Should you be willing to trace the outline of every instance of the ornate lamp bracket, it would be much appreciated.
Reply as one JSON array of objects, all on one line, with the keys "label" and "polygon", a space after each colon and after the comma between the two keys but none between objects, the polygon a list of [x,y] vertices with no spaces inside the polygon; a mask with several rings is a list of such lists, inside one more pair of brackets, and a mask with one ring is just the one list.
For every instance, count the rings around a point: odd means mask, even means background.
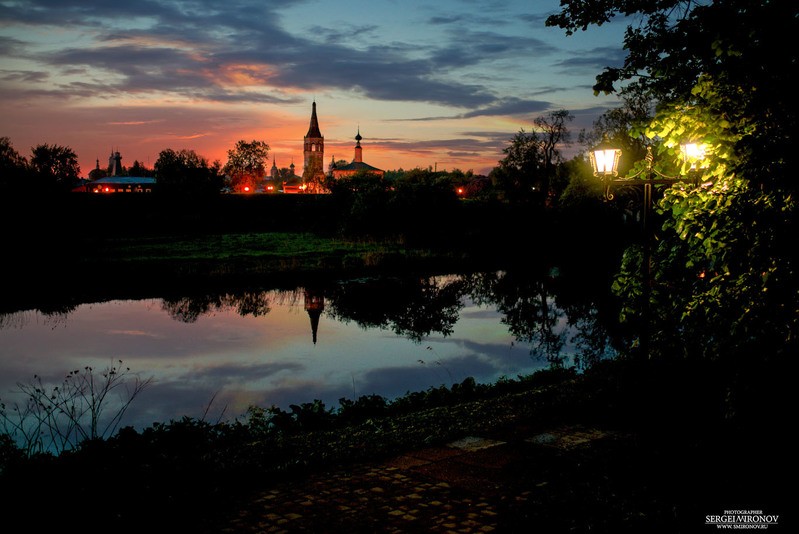
[{"label": "ornate lamp bracket", "polygon": [[[661,172],[654,167],[654,157],[651,146],[647,146],[647,151],[645,159],[646,164],[643,168],[634,174],[625,178],[615,178],[605,177],[604,180],[605,189],[604,196],[606,200],[611,201],[615,198],[614,190],[629,187],[661,185],[670,185],[687,180],[679,176],[670,176]],[[643,175],[643,180],[637,179]]]}]

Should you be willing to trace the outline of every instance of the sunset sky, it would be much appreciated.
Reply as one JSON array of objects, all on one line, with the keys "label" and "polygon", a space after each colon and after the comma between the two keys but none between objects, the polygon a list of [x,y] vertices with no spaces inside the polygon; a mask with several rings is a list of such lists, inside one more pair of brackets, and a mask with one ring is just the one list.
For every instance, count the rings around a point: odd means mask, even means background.
[{"label": "sunset sky", "polygon": [[212,0],[145,0],[125,3],[107,0],[0,0],[0,136],[7,136],[19,153],[29,158],[32,146],[45,143],[71,147],[78,156],[83,177],[94,168],[96,159],[106,168],[111,150],[119,150],[127,168],[137,160],[152,168],[162,149],[192,149],[209,160],[227,161],[227,151],[240,139],[266,141],[280,168],[294,162],[302,172],[302,139],[308,128],[312,102],[316,101],[321,133],[325,136],[325,159],[353,160],[354,135],[360,127],[365,162],[385,170],[434,167],[486,173],[503,157],[502,150],[521,128],[530,131],[533,118],[563,108],[575,114],[570,130],[587,129],[601,112],[618,104],[614,96],[594,96],[591,87],[602,67],[621,65],[624,22],[618,21],[571,36],[543,24],[547,16],[558,10],[558,0],[525,1],[440,0],[434,4],[412,0],[334,1]]}]

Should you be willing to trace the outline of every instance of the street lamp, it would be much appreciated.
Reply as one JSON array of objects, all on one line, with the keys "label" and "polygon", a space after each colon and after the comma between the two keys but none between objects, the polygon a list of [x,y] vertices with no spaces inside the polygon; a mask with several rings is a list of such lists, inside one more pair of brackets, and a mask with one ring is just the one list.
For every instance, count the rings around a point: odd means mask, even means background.
[{"label": "street lamp", "polygon": [[[696,177],[680,176],[669,176],[654,168],[654,157],[650,146],[646,147],[645,167],[633,175],[623,178],[618,178],[618,164],[622,153],[621,149],[613,147],[607,140],[603,141],[589,152],[594,176],[601,178],[604,188],[604,194],[606,201],[615,199],[614,189],[630,187],[642,187],[644,195],[644,208],[642,216],[644,231],[648,230],[648,217],[651,213],[653,202],[652,198],[653,188],[658,185],[666,185],[670,186],[677,183],[697,183]],[[705,153],[704,145],[695,143],[681,144],[681,151],[690,171],[696,170],[702,163]]]},{"label": "street lamp", "polygon": [[604,186],[604,198],[609,201],[615,198],[614,189],[620,188],[639,187],[643,188],[643,208],[642,215],[643,237],[643,259],[642,264],[644,307],[645,321],[640,341],[641,351],[648,359],[649,353],[650,301],[651,289],[651,251],[650,220],[653,207],[653,190],[655,186],[662,185],[670,186],[677,183],[692,182],[697,185],[695,169],[700,166],[705,154],[704,144],[688,143],[681,145],[681,150],[685,163],[693,177],[683,176],[669,176],[654,168],[654,158],[651,147],[647,145],[647,150],[644,167],[633,175],[623,178],[618,178],[618,165],[622,150],[612,146],[605,138],[603,141],[588,153],[593,169],[593,174],[601,179]]},{"label": "street lamp", "polygon": [[707,148],[704,143],[689,142],[681,145],[681,151],[685,163],[689,170],[695,170],[699,167],[701,167],[705,159]]},{"label": "street lamp", "polygon": [[604,177],[611,176],[615,177],[618,176],[618,163],[622,152],[621,149],[616,148],[605,138],[602,142],[590,151],[589,155],[595,176],[600,176]]}]

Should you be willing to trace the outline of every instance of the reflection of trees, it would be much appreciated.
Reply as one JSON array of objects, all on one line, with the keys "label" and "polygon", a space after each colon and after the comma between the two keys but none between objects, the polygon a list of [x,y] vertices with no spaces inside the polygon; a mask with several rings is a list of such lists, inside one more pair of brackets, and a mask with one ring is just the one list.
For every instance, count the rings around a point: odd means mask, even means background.
[{"label": "reflection of trees", "polygon": [[523,273],[515,272],[485,273],[470,275],[467,280],[468,291],[475,303],[495,306],[504,315],[503,321],[517,340],[532,344],[532,353],[547,359],[552,365],[562,365],[567,355],[562,352],[567,341],[575,348],[575,362],[587,366],[611,353],[608,331],[602,322],[594,292],[588,291],[580,284],[572,284],[573,280],[563,280],[557,270],[535,274],[527,270]]},{"label": "reflection of trees", "polygon": [[562,309],[574,333],[570,340],[575,349],[575,358],[578,365],[588,366],[604,358],[615,355],[614,344],[619,344],[619,333],[615,331],[618,321],[618,312],[609,292],[609,284],[603,274],[592,265],[583,264],[582,268],[573,266],[564,269],[551,280],[557,306]]},{"label": "reflection of trees", "polygon": [[333,317],[343,322],[353,321],[362,327],[390,328],[395,333],[418,342],[435,331],[446,336],[451,334],[455,323],[463,306],[461,297],[463,285],[460,279],[449,279],[429,277],[402,279],[397,278],[383,279],[357,280],[339,284],[328,292],[328,313]]},{"label": "reflection of trees", "polygon": [[13,328],[21,328],[25,326],[35,317],[43,317],[44,323],[54,328],[66,324],[70,312],[74,311],[75,307],[71,306],[63,311],[42,311],[28,310],[9,313],[0,313],[0,329]]},{"label": "reflection of trees", "polygon": [[575,362],[579,365],[587,366],[616,353],[611,345],[611,340],[607,328],[601,320],[600,310],[592,306],[583,306],[579,308],[573,307],[566,309],[570,324],[574,325],[576,332],[572,339],[577,350]]},{"label": "reflection of trees", "polygon": [[261,291],[250,291],[237,294],[208,294],[197,296],[175,298],[163,298],[162,307],[172,319],[187,323],[194,323],[200,316],[219,311],[233,310],[240,315],[244,316],[251,315],[255,317],[266,315],[270,310],[270,300],[271,292]]},{"label": "reflection of trees", "polygon": [[[307,291],[300,289],[207,294],[176,298],[163,298],[162,307],[172,319],[192,324],[202,315],[231,311],[243,316],[259,317],[270,313],[272,305],[304,306],[310,317],[315,340],[316,324],[322,314],[343,322],[353,322],[364,328],[387,329],[418,343],[431,334],[451,335],[467,297],[479,305],[492,306],[505,316],[502,320],[516,340],[533,346],[531,352],[555,365],[562,365],[568,355],[563,352],[568,343],[577,364],[586,366],[613,353],[608,326],[615,324],[615,310],[601,299],[607,294],[607,283],[592,265],[569,265],[562,270],[529,269],[502,272],[480,273],[461,276],[371,278],[321,285]],[[0,315],[0,328],[22,326],[26,319],[18,314]],[[66,319],[67,313],[49,312],[46,316],[55,322]]]},{"label": "reflection of trees", "polygon": [[504,272],[502,273],[484,273],[472,275],[469,280],[469,286],[472,297],[477,303],[494,305],[505,316],[502,321],[517,340],[529,343],[533,346],[533,353],[546,358],[550,363],[558,365],[563,363],[562,350],[566,340],[567,331],[564,320],[564,312],[554,305],[553,297],[543,277],[531,277],[528,271],[520,276],[516,273]]}]

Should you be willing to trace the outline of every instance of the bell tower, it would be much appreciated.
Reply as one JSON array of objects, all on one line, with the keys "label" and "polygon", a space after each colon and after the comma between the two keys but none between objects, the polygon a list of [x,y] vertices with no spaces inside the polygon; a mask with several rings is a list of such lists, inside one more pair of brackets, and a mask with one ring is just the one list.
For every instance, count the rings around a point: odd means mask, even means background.
[{"label": "bell tower", "polygon": [[315,191],[324,179],[323,161],[324,155],[324,138],[321,133],[319,128],[315,100],[312,105],[312,112],[310,122],[309,129],[304,139],[304,166],[302,178],[309,191]]}]

